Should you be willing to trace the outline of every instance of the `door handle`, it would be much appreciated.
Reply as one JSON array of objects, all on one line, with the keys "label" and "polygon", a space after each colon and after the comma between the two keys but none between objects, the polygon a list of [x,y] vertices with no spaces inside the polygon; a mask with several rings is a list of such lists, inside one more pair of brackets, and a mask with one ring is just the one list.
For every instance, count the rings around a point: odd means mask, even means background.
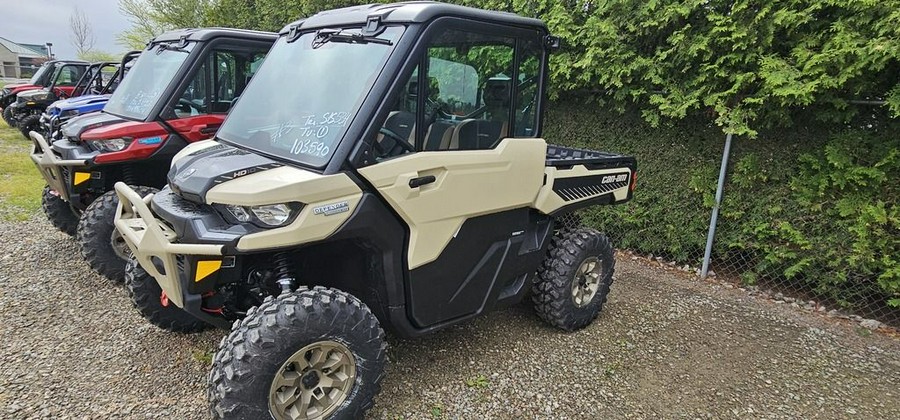
[{"label": "door handle", "polygon": [[199,133],[205,135],[211,135],[216,133],[219,128],[220,128],[221,124],[209,124],[199,129]]},{"label": "door handle", "polygon": [[436,181],[436,177],[433,175],[429,175],[427,176],[419,177],[410,179],[409,184],[408,184],[410,188],[416,188],[432,183]]}]

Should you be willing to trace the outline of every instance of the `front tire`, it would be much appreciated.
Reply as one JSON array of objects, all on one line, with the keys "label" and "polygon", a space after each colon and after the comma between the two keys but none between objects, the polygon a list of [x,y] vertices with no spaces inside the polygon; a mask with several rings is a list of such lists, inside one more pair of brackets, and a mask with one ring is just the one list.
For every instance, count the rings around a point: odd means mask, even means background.
[{"label": "front tire", "polygon": [[77,216],[67,202],[62,199],[55,191],[51,190],[49,186],[45,186],[42,195],[42,208],[52,225],[61,231],[71,236],[75,236],[79,220],[78,214]]},{"label": "front tire", "polygon": [[268,299],[233,327],[232,332],[221,342],[208,378],[208,394],[212,416],[216,419],[313,418],[361,418],[374,402],[384,374],[386,347],[384,333],[377,320],[365,305],[353,296],[338,290],[319,287],[310,290],[305,288]]},{"label": "front tire", "polygon": [[16,120],[13,111],[14,109],[10,106],[8,106],[3,109],[2,117],[11,128],[16,128]]},{"label": "front tire", "polygon": [[[89,205],[82,214],[77,228],[76,237],[81,247],[81,254],[91,268],[108,279],[118,284],[124,281],[125,265],[130,256],[130,252],[115,227],[114,221],[119,201],[115,191],[110,191],[100,196]],[[133,186],[132,188],[142,197],[157,192],[155,188],[143,186]]]},{"label": "front tire", "polygon": [[125,271],[125,285],[134,306],[143,317],[152,324],[166,331],[181,333],[193,333],[208,330],[214,326],[197,318],[178,307],[173,303],[167,302],[157,281],[144,270],[135,259],[131,257],[126,264]]},{"label": "front tire", "polygon": [[41,126],[40,121],[41,115],[37,114],[34,114],[26,116],[17,122],[17,126],[25,138],[30,141],[31,139],[29,133],[32,131],[40,131]]},{"label": "front tire", "polygon": [[580,228],[572,231],[563,231],[557,236],[553,238],[549,255],[541,269],[537,282],[533,286],[532,297],[536,312],[546,322],[565,331],[573,331],[586,327],[598,316],[607,298],[612,280],[615,262],[612,245],[607,237],[592,229]]}]

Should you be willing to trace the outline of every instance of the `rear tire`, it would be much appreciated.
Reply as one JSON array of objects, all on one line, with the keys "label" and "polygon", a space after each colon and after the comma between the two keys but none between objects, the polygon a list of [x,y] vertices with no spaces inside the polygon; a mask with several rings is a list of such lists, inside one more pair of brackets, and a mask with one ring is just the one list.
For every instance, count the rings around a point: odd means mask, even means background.
[{"label": "rear tire", "polygon": [[31,139],[29,133],[32,131],[40,131],[40,121],[41,115],[37,114],[33,114],[27,116],[23,118],[17,122],[17,126],[25,138],[30,141]]},{"label": "rear tire", "polygon": [[532,297],[536,312],[546,322],[565,331],[573,331],[586,327],[598,316],[607,298],[612,280],[615,262],[612,245],[607,237],[592,229],[581,228],[571,231],[564,231],[553,238],[548,257],[541,268],[537,282],[533,286]]},{"label": "rear tire", "polygon": [[166,331],[181,333],[192,333],[204,331],[212,328],[213,326],[193,316],[170,302],[164,306],[162,299],[162,290],[157,281],[140,266],[135,259],[131,258],[126,264],[125,271],[125,285],[134,306],[143,317],[152,324]]},{"label": "rear tire", "polygon": [[52,225],[61,231],[71,236],[75,236],[80,217],[76,215],[67,202],[62,199],[56,192],[51,190],[49,186],[45,186],[42,195],[42,208]]},{"label": "rear tire", "polygon": [[[81,249],[81,254],[91,268],[111,281],[120,284],[124,281],[125,265],[129,257],[130,251],[115,228],[114,221],[119,201],[115,191],[110,191],[95,199],[82,213],[77,229],[76,237]],[[132,186],[136,193],[142,197],[158,191],[154,188],[143,186]]]},{"label": "rear tire", "polygon": [[[341,291],[319,287],[310,290],[303,287],[298,291],[267,299],[262,305],[251,310],[243,320],[235,324],[231,332],[221,343],[208,378],[208,394],[212,417],[216,419],[247,419],[282,418],[287,416],[273,416],[273,412],[282,413],[293,408],[301,418],[313,417],[317,414],[336,419],[361,418],[373,404],[383,378],[387,346],[384,340],[384,333],[377,320],[363,303],[354,297]],[[285,408],[277,407],[278,398],[291,398],[295,400]],[[306,411],[300,406],[304,400],[308,402]],[[290,382],[274,383],[277,377]]]}]

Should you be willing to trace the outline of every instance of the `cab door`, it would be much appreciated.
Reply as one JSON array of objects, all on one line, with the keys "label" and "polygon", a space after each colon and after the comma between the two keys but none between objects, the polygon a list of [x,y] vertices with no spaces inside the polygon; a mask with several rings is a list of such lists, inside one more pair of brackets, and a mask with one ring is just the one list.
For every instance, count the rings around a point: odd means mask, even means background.
[{"label": "cab door", "polygon": [[[493,26],[449,21],[432,30],[413,75],[398,87],[372,150],[378,162],[358,170],[408,226],[407,281],[407,302],[410,319],[422,328],[473,316],[493,306],[498,300],[520,294],[543,257],[544,240],[549,229],[549,219],[530,209],[543,183],[546,142],[534,136],[537,119],[519,118],[522,109],[535,101],[539,88],[525,89],[519,81],[529,79],[536,82],[542,57],[541,48],[527,48],[530,44]],[[416,115],[411,138],[398,132],[406,115]],[[410,140],[416,144],[398,147],[398,142]]]},{"label": "cab door", "polygon": [[239,46],[229,43],[219,43],[205,51],[205,57],[201,59],[200,65],[194,69],[189,81],[183,85],[165,108],[161,116],[178,134],[188,142],[193,142],[213,137],[260,62],[271,46],[265,43]]},{"label": "cab door", "polygon": [[87,69],[87,65],[75,64],[66,64],[60,67],[56,73],[53,84],[53,93],[58,98],[66,98],[77,94],[75,91],[77,83],[83,76]]}]

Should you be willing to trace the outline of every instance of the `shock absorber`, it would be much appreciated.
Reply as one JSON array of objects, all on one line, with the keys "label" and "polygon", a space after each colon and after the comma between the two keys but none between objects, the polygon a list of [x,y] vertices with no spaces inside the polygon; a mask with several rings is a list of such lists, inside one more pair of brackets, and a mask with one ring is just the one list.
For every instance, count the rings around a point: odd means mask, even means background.
[{"label": "shock absorber", "polygon": [[132,186],[136,184],[133,169],[130,164],[126,163],[126,164],[122,166],[122,178],[125,183]]},{"label": "shock absorber", "polygon": [[278,285],[280,286],[282,293],[288,293],[296,288],[296,280],[293,275],[293,265],[288,251],[280,251],[275,253],[273,257],[274,263],[274,276]]}]

